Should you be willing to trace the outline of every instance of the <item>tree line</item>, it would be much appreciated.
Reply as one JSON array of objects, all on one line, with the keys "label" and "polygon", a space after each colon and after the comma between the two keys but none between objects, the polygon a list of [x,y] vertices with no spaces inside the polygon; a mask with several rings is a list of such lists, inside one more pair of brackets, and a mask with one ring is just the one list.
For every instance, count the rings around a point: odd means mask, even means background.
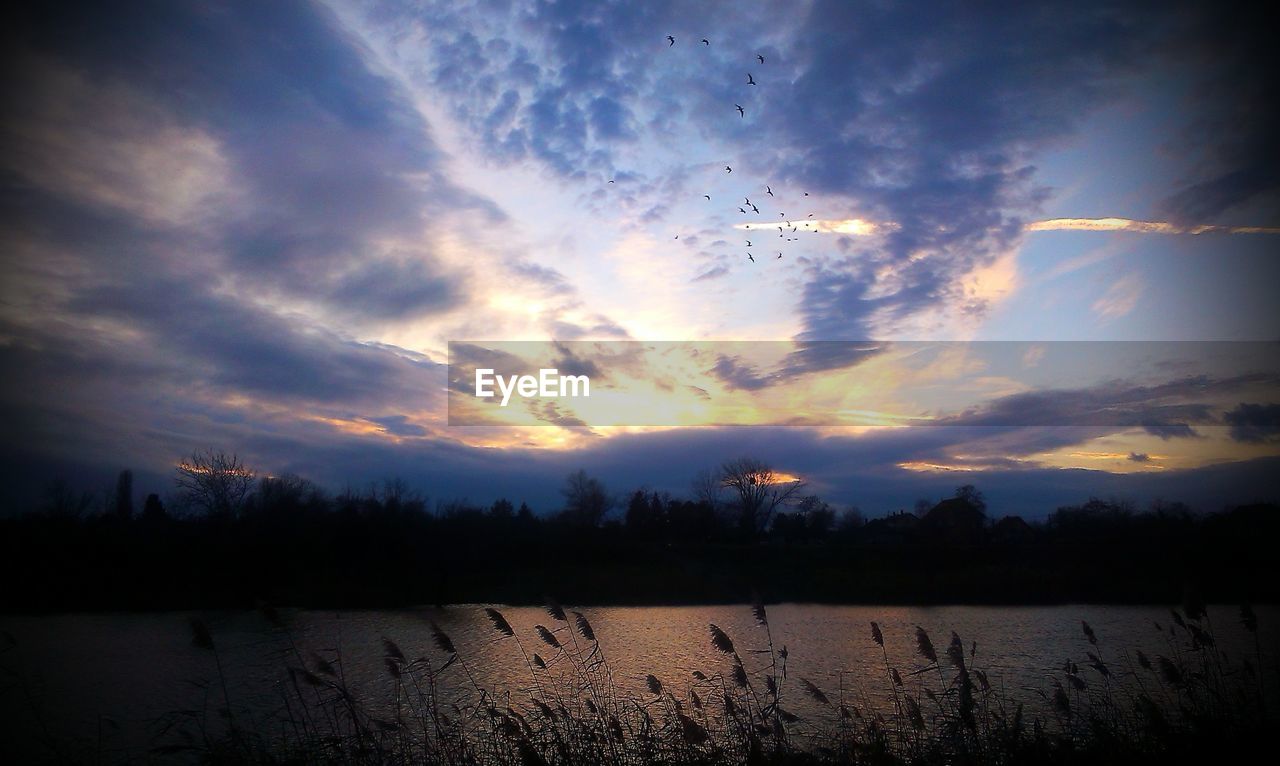
[{"label": "tree line", "polygon": [[1254,505],[1198,515],[1179,503],[1157,502],[1142,511],[1123,501],[1092,498],[1080,505],[1058,508],[1039,523],[992,515],[980,490],[967,484],[939,501],[919,501],[914,509],[869,520],[855,507],[836,508],[794,478],[755,458],[736,458],[695,476],[686,497],[640,487],[619,495],[582,470],[565,477],[559,507],[538,509],[504,498],[483,507],[464,500],[431,501],[399,479],[333,493],[302,477],[261,475],[233,454],[204,450],[179,461],[168,494],[149,493],[136,509],[133,473],[126,471],[98,497],[52,484],[41,508],[0,522],[1,569],[13,583],[3,609],[180,608],[257,603],[365,606],[474,602],[538,603],[548,593],[579,603],[660,603],[740,600],[753,589],[782,599],[851,602],[934,603],[1178,600],[1190,581],[1228,600],[1263,601],[1280,580],[1268,541],[1280,530],[1280,509]]}]

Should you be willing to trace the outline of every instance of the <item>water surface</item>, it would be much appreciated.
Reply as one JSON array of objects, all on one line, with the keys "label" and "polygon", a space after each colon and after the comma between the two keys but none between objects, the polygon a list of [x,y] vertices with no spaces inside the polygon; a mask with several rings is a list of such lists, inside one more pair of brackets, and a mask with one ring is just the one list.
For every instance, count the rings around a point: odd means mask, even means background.
[{"label": "water surface", "polygon": [[[525,706],[540,674],[524,660],[536,652],[556,669],[558,652],[537,638],[536,624],[555,631],[561,642],[590,643],[538,607],[499,607],[521,643],[496,631],[480,605],[441,609],[357,611],[283,611],[283,628],[252,612],[3,616],[0,623],[19,643],[0,657],[6,672],[0,697],[6,729],[4,753],[27,758],[47,752],[41,741],[55,741],[77,755],[101,753],[108,762],[138,755],[160,741],[165,713],[182,710],[215,710],[221,706],[223,679],[235,710],[258,721],[272,720],[289,667],[318,656],[338,664],[349,688],[373,707],[389,701],[393,682],[385,666],[383,637],[392,639],[410,659],[425,657],[437,667],[448,658],[430,637],[433,622],[451,637],[476,684],[518,708]],[[1027,704],[1029,711],[1047,713],[1044,696],[1068,659],[1078,662],[1086,680],[1105,682],[1086,668],[1088,651],[1098,654],[1122,684],[1139,648],[1152,658],[1181,651],[1170,636],[1171,610],[1154,606],[906,607],[782,604],[767,606],[768,630],[757,622],[749,606],[620,607],[583,609],[620,691],[644,700],[652,697],[644,687],[649,673],[682,698],[698,671],[710,677],[730,672],[729,660],[711,645],[708,624],[715,623],[729,634],[757,684],[786,650],[785,706],[816,732],[835,715],[800,689],[799,678],[809,680],[833,700],[864,708],[891,709],[894,702],[886,667],[898,668],[908,687],[940,682],[936,671],[910,675],[928,664],[917,651],[916,626],[925,628],[949,672],[945,651],[953,631],[963,640],[966,656],[1005,698]],[[1261,650],[1264,670],[1273,676],[1280,617],[1272,606],[1258,609],[1258,641],[1240,625],[1237,606],[1211,606],[1208,619],[1219,649],[1235,659],[1252,659]],[[474,688],[457,663],[442,677],[443,698],[473,696]],[[198,618],[209,624],[218,650],[215,654],[191,644],[190,619]],[[885,639],[884,651],[871,640],[870,621],[879,622]],[[1091,624],[1099,643],[1089,643],[1081,621]]]}]

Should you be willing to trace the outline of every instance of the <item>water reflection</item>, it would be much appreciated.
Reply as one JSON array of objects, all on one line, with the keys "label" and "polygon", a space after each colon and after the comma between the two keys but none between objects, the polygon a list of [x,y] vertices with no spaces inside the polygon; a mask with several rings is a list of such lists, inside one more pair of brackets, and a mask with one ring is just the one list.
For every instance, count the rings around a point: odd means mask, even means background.
[{"label": "water reflection", "polygon": [[[156,737],[155,721],[169,711],[219,706],[220,690],[191,682],[216,676],[210,654],[191,646],[187,620],[197,616],[210,623],[233,704],[267,717],[283,709],[281,690],[289,667],[316,656],[336,664],[353,694],[373,704],[391,701],[395,682],[384,663],[383,637],[393,640],[410,661],[420,657],[439,668],[448,658],[431,636],[432,623],[449,635],[476,684],[505,705],[531,711],[530,694],[538,683],[551,683],[568,660],[539,636],[538,625],[566,645],[591,643],[541,608],[499,607],[516,636],[504,636],[478,606],[396,611],[284,611],[284,631],[254,613],[70,615],[2,618],[0,624],[18,640],[18,647],[0,656],[0,663],[15,672],[0,696],[1,713],[24,735],[6,745],[19,755],[42,752],[41,737],[60,743],[77,740],[80,748],[101,748],[122,758],[145,750]],[[830,699],[890,712],[895,702],[887,668],[897,668],[908,691],[938,677],[915,673],[929,664],[917,651],[916,628],[924,628],[942,655],[954,631],[963,642],[966,659],[983,670],[997,692],[1047,714],[1046,694],[1068,658],[1079,662],[1088,680],[1087,652],[1096,652],[1115,672],[1109,683],[1123,684],[1139,649],[1152,658],[1171,653],[1168,608],[1121,606],[989,607],[874,607],[785,604],[768,606],[768,631],[757,622],[749,606],[583,608],[619,691],[638,700],[652,699],[648,675],[684,700],[698,673],[710,678],[731,672],[730,660],[712,646],[708,625],[714,622],[730,636],[756,684],[786,648],[782,703],[816,732],[836,714],[802,687],[806,680]],[[1208,610],[1219,650],[1238,658],[1254,658],[1254,636],[1240,625],[1236,606],[1214,606]],[[1258,644],[1266,652],[1262,664],[1274,674],[1277,608],[1258,608]],[[459,663],[441,676],[440,699],[461,702],[473,691]],[[878,622],[884,637],[884,653],[871,636],[870,622]],[[1099,643],[1090,644],[1080,622],[1090,623]],[[535,652],[550,668],[530,667]]]}]

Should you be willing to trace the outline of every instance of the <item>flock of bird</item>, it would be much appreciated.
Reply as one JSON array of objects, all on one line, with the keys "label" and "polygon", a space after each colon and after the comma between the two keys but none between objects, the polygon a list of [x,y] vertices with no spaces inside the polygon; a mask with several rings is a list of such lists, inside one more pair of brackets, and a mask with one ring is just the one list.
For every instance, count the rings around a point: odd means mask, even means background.
[{"label": "flock of bird", "polygon": [[[788,242],[799,241],[798,234],[806,231],[817,233],[818,229],[805,219],[796,223],[787,217],[785,212],[779,211],[779,223],[757,223],[758,231],[771,233],[770,229],[777,228],[778,238]],[[744,203],[736,207],[739,214],[761,216],[760,208],[748,197],[744,196]],[[747,259],[755,264],[756,259],[750,248],[756,247],[750,238],[745,241]],[[752,72],[746,72],[746,86],[759,87]],[[770,184],[764,186],[764,194],[775,202],[777,198]],[[742,105],[735,102],[734,107],[741,118],[745,118],[746,108]],[[669,48],[676,46],[676,37],[667,34],[666,38]],[[764,65],[766,60],[764,55],[757,53],[756,58],[760,65]],[[778,250],[774,260],[783,259],[785,247]],[[706,37],[698,41],[706,47],[710,47],[711,43]],[[723,168],[726,174],[732,174],[733,166],[727,165]],[[711,195],[703,194],[705,201],[712,201]],[[752,224],[747,223],[743,228],[752,231]],[[807,218],[814,218],[813,213],[808,213]],[[805,192],[802,197],[808,198],[809,194]],[[680,239],[678,233],[674,239]]]}]

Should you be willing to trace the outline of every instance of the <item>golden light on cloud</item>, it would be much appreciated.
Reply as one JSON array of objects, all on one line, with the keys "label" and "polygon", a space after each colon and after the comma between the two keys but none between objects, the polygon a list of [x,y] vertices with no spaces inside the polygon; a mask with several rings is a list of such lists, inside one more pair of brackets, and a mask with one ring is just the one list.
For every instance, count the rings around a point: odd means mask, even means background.
[{"label": "golden light on cloud", "polygon": [[[1228,226],[1204,224],[1181,226],[1169,222],[1140,220],[1117,217],[1098,218],[1059,218],[1030,222],[1023,226],[1023,232],[1064,231],[1124,232],[1166,234],[1186,234],[1197,235],[1211,233],[1236,234],[1280,234],[1280,227],[1238,226]],[[858,236],[876,236],[901,229],[900,224],[891,221],[877,222],[859,218],[844,219],[827,219],[789,222],[803,230],[815,230],[821,233],[831,233]],[[735,227],[741,229],[749,228],[750,224],[740,224]],[[756,224],[754,228],[767,228],[767,225]]]},{"label": "golden light on cloud", "polygon": [[920,473],[937,472],[972,472],[983,470],[983,466],[971,465],[950,465],[939,463],[924,461],[905,461],[897,464],[898,467],[904,470]]},{"label": "golden light on cloud", "polygon": [[734,227],[740,230],[767,230],[771,227],[787,224],[799,231],[816,231],[820,233],[841,234],[855,236],[876,236],[891,232],[901,228],[899,224],[892,222],[877,222],[859,218],[848,219],[800,219],[739,224]]},{"label": "golden light on cloud", "polygon": [[1086,231],[1122,231],[1142,233],[1175,234],[1189,234],[1196,235],[1208,233],[1245,234],[1280,234],[1280,228],[1268,227],[1239,227],[1211,225],[1180,226],[1167,222],[1137,220],[1114,217],[1105,218],[1060,218],[1033,222],[1024,226],[1024,232],[1073,230]]}]

